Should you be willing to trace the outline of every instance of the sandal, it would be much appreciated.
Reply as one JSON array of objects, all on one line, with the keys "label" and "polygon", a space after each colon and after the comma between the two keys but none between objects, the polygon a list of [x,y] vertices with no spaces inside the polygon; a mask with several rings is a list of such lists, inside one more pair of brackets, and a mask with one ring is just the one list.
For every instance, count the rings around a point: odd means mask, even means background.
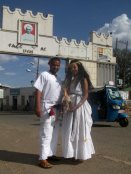
[{"label": "sandal", "polygon": [[40,159],[39,166],[43,168],[48,169],[53,167],[52,163],[51,165],[47,160],[41,160]]}]

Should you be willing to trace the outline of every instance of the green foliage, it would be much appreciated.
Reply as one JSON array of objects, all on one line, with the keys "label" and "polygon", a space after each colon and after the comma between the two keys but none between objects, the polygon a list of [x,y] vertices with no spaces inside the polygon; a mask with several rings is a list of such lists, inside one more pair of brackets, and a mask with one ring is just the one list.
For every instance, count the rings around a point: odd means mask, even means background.
[{"label": "green foliage", "polygon": [[116,71],[116,75],[117,79],[122,79],[123,81],[123,88],[127,87],[131,87],[131,51],[130,51],[126,49],[121,50],[119,49],[115,49],[114,51],[114,55],[116,58],[116,64],[117,62]]}]

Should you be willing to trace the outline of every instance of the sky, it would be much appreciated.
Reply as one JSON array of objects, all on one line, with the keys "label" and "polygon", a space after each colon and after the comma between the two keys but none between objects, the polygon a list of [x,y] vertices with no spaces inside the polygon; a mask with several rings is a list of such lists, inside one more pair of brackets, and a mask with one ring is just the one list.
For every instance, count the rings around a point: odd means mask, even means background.
[{"label": "sky", "polygon": [[[59,39],[63,37],[67,38],[68,40],[75,39],[78,41],[83,40],[87,43],[89,40],[89,36],[90,32],[95,31],[103,33],[108,33],[112,32],[114,46],[116,39],[124,41],[128,41],[128,49],[131,49],[131,0],[36,0],[21,0],[23,1],[17,0],[0,0],[0,10],[3,6],[7,6],[13,11],[18,7],[24,14],[28,10],[32,11],[34,15],[40,12],[46,15],[51,14],[54,16],[53,20],[53,35],[58,37]],[[14,87],[18,87],[31,86],[31,80],[35,80],[37,68],[36,67],[38,59],[31,57],[4,55],[0,54],[0,84],[9,86]],[[46,70],[48,70],[48,59],[45,58],[40,60],[39,72]],[[62,61],[62,66],[60,70],[58,74],[64,78],[64,61]],[[31,72],[27,72],[26,69],[31,69]],[[2,17],[0,12],[0,18]]]}]

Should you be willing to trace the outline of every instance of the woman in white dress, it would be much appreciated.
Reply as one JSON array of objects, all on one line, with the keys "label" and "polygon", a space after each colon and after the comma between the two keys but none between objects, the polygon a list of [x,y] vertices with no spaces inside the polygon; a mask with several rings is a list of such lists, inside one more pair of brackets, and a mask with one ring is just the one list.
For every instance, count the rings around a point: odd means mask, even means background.
[{"label": "woman in white dress", "polygon": [[86,160],[92,157],[92,156],[95,152],[91,136],[92,119],[91,116],[92,110],[87,100],[88,96],[88,89],[93,87],[88,74],[85,70],[82,64],[79,60],[72,60],[68,68],[66,77],[64,83],[64,102],[66,99],[69,105],[68,108],[63,111],[64,112],[63,116],[62,133],[62,145],[63,157],[66,158],[72,158],[82,160]]}]

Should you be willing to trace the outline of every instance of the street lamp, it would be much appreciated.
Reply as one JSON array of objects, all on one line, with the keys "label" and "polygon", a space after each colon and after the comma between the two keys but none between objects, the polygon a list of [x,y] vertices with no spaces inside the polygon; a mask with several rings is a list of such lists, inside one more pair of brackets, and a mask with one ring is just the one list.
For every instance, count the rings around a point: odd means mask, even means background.
[{"label": "street lamp", "polygon": [[[36,68],[36,72],[34,72],[37,80],[38,77],[39,75],[39,56],[37,59]],[[28,68],[27,67],[26,72],[33,72],[32,69]],[[34,62],[30,62],[30,63],[32,66],[36,64]]]},{"label": "street lamp", "polygon": [[[26,72],[30,72],[28,73],[33,72],[35,75],[36,80],[37,79],[39,74],[39,56],[37,59],[36,67],[36,71],[32,71],[32,69],[28,68],[27,67]],[[30,82],[32,87],[33,87],[34,81],[35,80],[31,80]],[[30,63],[32,66],[36,64],[34,62],[30,62]]]},{"label": "street lamp", "polygon": [[26,70],[27,72],[31,72],[32,70],[28,68]]}]

